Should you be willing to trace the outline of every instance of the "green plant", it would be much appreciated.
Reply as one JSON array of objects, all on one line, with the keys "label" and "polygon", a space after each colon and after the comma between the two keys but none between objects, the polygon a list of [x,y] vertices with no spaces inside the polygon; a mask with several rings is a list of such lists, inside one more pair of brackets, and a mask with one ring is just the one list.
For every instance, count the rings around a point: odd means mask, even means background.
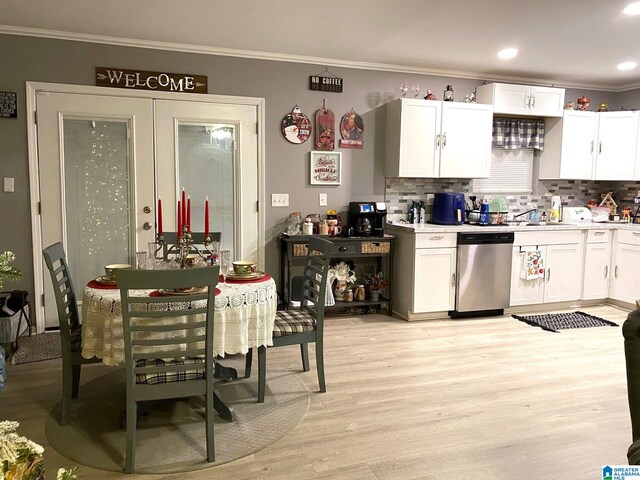
[{"label": "green plant", "polygon": [[16,268],[9,265],[15,260],[15,256],[11,251],[6,251],[0,255],[0,291],[2,291],[4,284],[5,279],[12,280],[18,280],[21,276],[21,272]]},{"label": "green plant", "polygon": [[383,278],[382,272],[375,271],[372,273],[365,275],[365,284],[367,288],[371,291],[376,291],[380,292],[389,286],[389,281]]},{"label": "green plant", "polygon": [[[19,423],[12,421],[0,421],[0,480],[45,480],[45,468],[43,460],[43,447],[16,433]],[[56,476],[56,480],[77,480],[76,467],[67,470],[63,468],[59,469]]]}]

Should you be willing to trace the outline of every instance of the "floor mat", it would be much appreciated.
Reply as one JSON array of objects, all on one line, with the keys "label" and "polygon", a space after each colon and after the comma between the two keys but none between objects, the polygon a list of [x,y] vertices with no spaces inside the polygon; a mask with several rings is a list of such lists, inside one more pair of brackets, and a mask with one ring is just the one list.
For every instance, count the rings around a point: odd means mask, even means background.
[{"label": "floor mat", "polygon": [[10,363],[14,365],[54,359],[61,357],[61,349],[60,336],[59,332],[53,332],[51,333],[35,334],[31,336],[23,336],[18,339],[18,348],[12,355]]},{"label": "floor mat", "polygon": [[559,330],[567,329],[584,328],[604,326],[618,326],[616,323],[578,311],[576,312],[521,316],[519,315],[512,315],[512,317],[533,326],[536,326],[548,331],[559,333]]}]

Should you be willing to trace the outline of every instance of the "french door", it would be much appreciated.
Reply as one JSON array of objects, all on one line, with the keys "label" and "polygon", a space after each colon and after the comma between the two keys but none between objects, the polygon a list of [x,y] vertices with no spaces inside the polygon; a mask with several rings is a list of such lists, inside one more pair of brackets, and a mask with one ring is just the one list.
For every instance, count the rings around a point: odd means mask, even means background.
[{"label": "french door", "polygon": [[263,113],[260,99],[216,97],[209,100],[190,100],[191,95],[169,95],[165,98],[113,94],[113,89],[78,87],[79,93],[68,92],[73,86],[67,86],[62,92],[33,88],[33,106],[37,113],[37,123],[30,144],[30,157],[34,240],[35,293],[44,295],[44,306],[36,311],[38,331],[57,325],[57,313],[49,274],[42,262],[41,249],[59,240],[64,245],[79,302],[85,283],[103,273],[104,264],[133,262],[136,251],[147,250],[147,244],[155,237],[157,199],[162,198],[164,231],[176,231],[176,202],[183,188],[191,195],[192,215],[192,231],[202,231],[204,227],[204,198],[209,197],[211,231],[222,232],[223,246],[231,251],[234,258],[256,260],[261,267],[264,263],[263,215],[257,210],[262,189],[261,173],[263,160],[258,124]]}]

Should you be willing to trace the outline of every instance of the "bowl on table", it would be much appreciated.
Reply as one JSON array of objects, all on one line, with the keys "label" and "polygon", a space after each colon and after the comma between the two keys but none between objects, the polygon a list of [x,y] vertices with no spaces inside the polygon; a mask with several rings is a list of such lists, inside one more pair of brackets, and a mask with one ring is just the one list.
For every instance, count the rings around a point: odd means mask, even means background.
[{"label": "bowl on table", "polygon": [[111,264],[104,267],[105,271],[105,275],[104,279],[110,281],[115,281],[115,270],[120,269],[131,269],[133,265],[127,264]]},{"label": "bowl on table", "polygon": [[256,273],[257,269],[256,262],[252,261],[242,260],[232,262],[235,274],[239,276],[248,276]]}]

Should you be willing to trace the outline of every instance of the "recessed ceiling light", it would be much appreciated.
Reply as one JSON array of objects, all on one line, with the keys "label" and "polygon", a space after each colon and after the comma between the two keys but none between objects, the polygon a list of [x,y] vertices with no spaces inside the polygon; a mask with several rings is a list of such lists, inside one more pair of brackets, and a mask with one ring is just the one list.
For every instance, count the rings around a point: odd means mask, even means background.
[{"label": "recessed ceiling light", "polygon": [[618,64],[617,68],[620,70],[631,70],[637,67],[637,63],[635,62],[629,61],[631,62],[625,62]]},{"label": "recessed ceiling light", "polygon": [[640,2],[635,2],[628,5],[628,6],[623,9],[623,13],[629,15],[636,15],[640,14]]},{"label": "recessed ceiling light", "polygon": [[516,57],[519,51],[515,48],[507,48],[498,52],[498,57],[502,59],[510,59]]}]

